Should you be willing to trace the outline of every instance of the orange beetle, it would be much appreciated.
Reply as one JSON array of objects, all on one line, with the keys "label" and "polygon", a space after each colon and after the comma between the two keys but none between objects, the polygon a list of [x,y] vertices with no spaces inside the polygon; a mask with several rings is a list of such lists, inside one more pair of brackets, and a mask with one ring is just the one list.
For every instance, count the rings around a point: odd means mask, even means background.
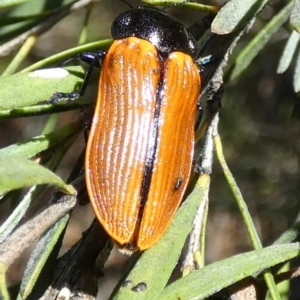
[{"label": "orange beetle", "polygon": [[147,7],[141,7],[123,12],[112,23],[112,34],[114,41],[107,53],[101,51],[94,55],[88,53],[79,58],[87,62],[93,61],[92,68],[98,65],[102,67],[99,83],[97,102],[87,146],[85,165],[86,181],[89,197],[96,215],[104,228],[123,252],[129,253],[135,250],[141,251],[150,247],[158,241],[169,225],[181,202],[190,177],[194,150],[194,133],[196,109],[201,85],[199,67],[196,62],[196,43],[183,25],[159,9]]}]

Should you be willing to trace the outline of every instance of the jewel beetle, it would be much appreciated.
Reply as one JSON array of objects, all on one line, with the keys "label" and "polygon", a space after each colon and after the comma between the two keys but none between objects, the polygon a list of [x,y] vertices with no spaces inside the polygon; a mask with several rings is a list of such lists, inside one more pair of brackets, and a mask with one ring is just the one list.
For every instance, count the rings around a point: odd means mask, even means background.
[{"label": "jewel beetle", "polygon": [[[111,29],[113,42],[107,53],[101,51],[96,54],[87,53],[80,56],[81,60],[88,62],[92,68],[101,66],[97,101],[87,144],[85,163],[85,175],[88,194],[97,218],[107,232],[122,251],[128,253],[136,250],[143,251],[156,243],[167,229],[183,198],[191,173],[194,150],[194,136],[197,106],[201,86],[200,67],[197,61],[197,47],[195,41],[184,25],[160,9],[148,7],[138,7],[121,13],[113,22]],[[65,98],[66,94],[58,93],[52,99],[52,103],[59,98]],[[77,97],[76,93],[68,94],[68,98]],[[78,93],[83,94],[86,84]]]}]

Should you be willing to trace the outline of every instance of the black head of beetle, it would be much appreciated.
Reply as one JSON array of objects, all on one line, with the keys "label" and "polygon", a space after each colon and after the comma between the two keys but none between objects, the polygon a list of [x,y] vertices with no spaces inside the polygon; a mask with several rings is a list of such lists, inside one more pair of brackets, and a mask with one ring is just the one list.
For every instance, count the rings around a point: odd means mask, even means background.
[{"label": "black head of beetle", "polygon": [[188,54],[195,59],[197,55],[197,49],[195,40],[192,36],[180,22],[170,16],[165,12],[159,9],[150,7],[140,7],[123,12],[117,16],[112,25],[111,30],[112,37],[115,39],[120,39],[127,38],[132,36],[147,40],[157,47],[158,50],[163,57],[167,56],[171,52],[176,51],[180,51]]}]

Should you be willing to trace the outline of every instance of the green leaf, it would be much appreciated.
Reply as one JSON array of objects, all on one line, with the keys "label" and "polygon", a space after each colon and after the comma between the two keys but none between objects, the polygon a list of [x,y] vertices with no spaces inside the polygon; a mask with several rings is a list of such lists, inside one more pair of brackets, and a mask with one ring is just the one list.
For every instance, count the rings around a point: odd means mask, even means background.
[{"label": "green leaf", "polygon": [[300,33],[300,0],[294,0],[294,6],[292,10],[290,18],[290,22],[293,27],[296,31]]},{"label": "green leaf", "polygon": [[300,222],[298,222],[290,228],[285,231],[273,244],[274,245],[285,244],[293,242],[299,237],[300,233]]},{"label": "green leaf", "polygon": [[[21,299],[26,299],[29,295],[34,287],[41,272],[43,268],[47,262],[55,246],[66,226],[69,220],[70,216],[69,214],[64,217],[47,231],[40,239],[37,244],[32,253],[26,267],[23,278],[20,288]],[[53,259],[57,259],[56,258],[57,253],[54,253]],[[60,249],[58,247],[57,251]]]},{"label": "green leaf", "polygon": [[295,69],[293,80],[293,84],[295,92],[299,92],[300,90],[300,50],[297,57],[297,59]]},{"label": "green leaf", "polygon": [[211,27],[212,32],[219,34],[226,34],[230,33],[236,29],[244,27],[254,15],[258,13],[264,6],[269,0],[231,0],[226,3],[220,10],[214,20]]},{"label": "green leaf", "polygon": [[81,100],[69,101],[60,101],[59,103],[51,104],[39,104],[31,106],[27,106],[19,108],[14,109],[0,110],[0,119],[9,119],[23,117],[42,115],[48,114],[52,114],[61,112],[81,109],[87,106],[87,104],[86,99],[79,99]]},{"label": "green leaf", "polygon": [[66,184],[56,175],[47,169],[40,165],[36,163],[16,156],[6,155],[1,154],[0,157],[0,195],[4,194],[11,190],[41,184],[49,184],[56,185],[60,189],[65,192],[71,194],[77,194],[73,187]]},{"label": "green leaf", "polygon": [[[0,244],[7,238],[16,227],[21,219],[25,214],[28,208],[31,204],[35,202],[38,197],[43,191],[45,187],[43,184],[38,186],[33,186],[27,193],[14,210],[9,216],[3,223],[0,228]],[[68,140],[55,151],[53,151],[53,156],[48,164],[49,170],[55,170],[62,158],[73,143],[74,139],[76,139],[76,135]]]},{"label": "green leaf", "polygon": [[289,16],[290,12],[292,8],[292,2],[287,5],[266,25],[264,29],[260,31],[257,35],[248,45],[243,51],[241,51],[237,58],[233,67],[230,71],[230,80],[234,79],[242,73],[249,65],[252,61],[258,54],[282,25],[282,24],[286,22]]},{"label": "green leaf", "polygon": [[204,11],[212,13],[217,13],[217,12],[219,8],[218,6],[208,5],[198,3],[190,1],[176,0],[142,0],[143,2],[151,5],[160,6],[167,6],[167,7],[171,6],[180,5],[180,7],[184,7],[189,8],[196,10]]},{"label": "green leaf", "polygon": [[53,93],[59,91],[70,92],[76,89],[76,84],[81,84],[82,82],[83,72],[81,67],[71,67],[66,69],[60,68],[38,70],[30,73],[19,74],[11,75],[13,76],[0,77],[0,88],[1,92],[0,105],[0,110],[13,109],[35,104],[41,101],[45,101],[50,98]]},{"label": "green leaf", "polygon": [[44,66],[49,66],[54,65],[58,62],[63,61],[71,57],[83,52],[92,52],[90,51],[96,52],[100,50],[107,50],[114,40],[110,39],[104,39],[106,40],[102,40],[85,44],[71,48],[56,54],[43,59],[37,62],[22,70],[20,73],[22,73],[36,70],[37,69],[42,69],[46,67]]},{"label": "green leaf", "polygon": [[[46,17],[53,13],[58,9],[67,4],[73,2],[72,0],[50,0],[52,1],[44,0],[0,0],[0,11],[1,9],[5,12],[2,16],[0,13],[1,22],[0,31],[0,40],[7,40],[12,38],[30,29],[39,23],[41,19]],[[10,11],[5,11],[10,8],[11,7]],[[6,24],[11,24],[11,25],[3,26]]]},{"label": "green leaf", "polygon": [[37,192],[37,186],[33,186],[28,192],[15,209],[3,223],[1,224],[0,229],[0,244],[4,242],[6,239],[16,227],[18,224],[20,220],[25,214],[32,201],[32,199]]},{"label": "green leaf", "polygon": [[[250,214],[247,206],[244,200],[240,190],[230,170],[229,169],[224,156],[220,136],[215,136],[214,143],[218,159],[223,169],[224,174],[232,191],[235,198],[237,204],[240,210],[243,220],[245,224],[254,249],[258,250],[262,248],[262,245]],[[279,294],[273,277],[269,270],[264,273],[264,277],[266,284],[273,299],[281,299]]]},{"label": "green leaf", "polygon": [[218,291],[246,277],[254,275],[266,269],[295,257],[299,255],[300,245],[299,243],[294,243],[292,244],[288,244],[268,247],[263,249],[237,255],[221,261],[213,263],[182,278],[167,287],[159,299],[162,300],[172,300],[177,299],[186,300],[197,299],[199,300],[204,299]]},{"label": "green leaf", "polygon": [[0,263],[0,299],[3,300],[8,300],[10,299],[9,294],[7,290],[6,281],[5,275],[7,270],[6,266],[2,263]]},{"label": "green leaf", "polygon": [[28,140],[0,149],[0,155],[4,154],[5,155],[12,155],[25,158],[30,158],[51,147],[52,147],[63,139],[75,134],[83,128],[83,124],[80,120],[66,125],[65,126],[47,134],[38,136]]},{"label": "green leaf", "polygon": [[[189,234],[196,211],[203,198],[204,193],[209,183],[208,175],[203,175],[196,185],[193,191],[180,208],[167,231],[156,245],[145,251],[125,280],[131,284],[123,285],[111,299],[124,299],[137,300],[147,299],[151,300],[156,299],[160,299],[159,296],[169,279],[174,268],[177,263],[187,236]],[[136,292],[131,289],[138,286],[141,282],[147,284],[147,289],[142,292]]]},{"label": "green leaf", "polygon": [[0,9],[5,8],[6,8],[14,6],[28,2],[32,1],[34,0],[2,0],[0,3]]},{"label": "green leaf", "polygon": [[277,70],[277,73],[281,73],[280,74],[286,71],[290,65],[298,44],[299,43],[300,35],[298,32],[294,31],[293,31],[290,36],[287,43],[286,43],[282,56],[281,56]]}]

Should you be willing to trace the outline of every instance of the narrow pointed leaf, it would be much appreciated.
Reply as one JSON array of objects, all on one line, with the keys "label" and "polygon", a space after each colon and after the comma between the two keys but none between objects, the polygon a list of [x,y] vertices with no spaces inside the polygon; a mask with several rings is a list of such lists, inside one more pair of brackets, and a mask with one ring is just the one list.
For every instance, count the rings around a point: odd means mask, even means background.
[{"label": "narrow pointed leaf", "polygon": [[76,89],[76,85],[81,83],[82,81],[83,72],[81,67],[72,67],[64,69],[60,68],[38,70],[30,73],[15,74],[10,76],[0,77],[0,88],[1,92],[0,101],[0,110],[13,109],[35,104],[39,102],[48,100],[52,94],[58,91],[70,92]]},{"label": "narrow pointed leaf", "polygon": [[294,75],[293,80],[293,84],[295,92],[299,92],[300,90],[300,53],[299,51],[296,63]]},{"label": "narrow pointed leaf", "polygon": [[[67,224],[70,217],[69,214],[65,216],[45,233],[38,242],[27,264],[24,274],[20,289],[20,294],[22,295],[22,299],[26,299],[29,295],[33,288],[42,270],[53,250],[56,244]],[[54,260],[56,257],[53,257]]]},{"label": "narrow pointed leaf", "polygon": [[0,2],[0,9],[5,8],[11,7],[14,6],[28,2],[32,1],[34,0],[3,0],[1,1]]},{"label": "narrow pointed leaf", "polygon": [[75,134],[84,127],[81,122],[74,122],[47,134],[38,136],[23,142],[17,143],[4,148],[0,149],[0,155],[4,154],[5,155],[12,155],[26,158],[30,158],[49,148],[53,146],[64,138]]},{"label": "narrow pointed leaf", "polygon": [[300,35],[298,32],[294,31],[293,31],[290,36],[287,43],[286,43],[282,56],[281,56],[277,70],[277,73],[281,73],[280,74],[286,71],[290,65],[298,44],[299,43]]},{"label": "narrow pointed leaf", "polygon": [[34,162],[21,158],[15,156],[7,155],[0,155],[0,195],[4,194],[11,190],[35,185],[40,184],[50,184],[55,185],[61,190],[71,194],[77,194],[73,187],[66,184],[56,175],[47,169],[40,165]]},{"label": "narrow pointed leaf", "polygon": [[292,10],[290,18],[290,22],[294,29],[299,33],[300,33],[300,0],[294,0],[294,6]]},{"label": "narrow pointed leaf", "polygon": [[248,45],[243,51],[241,51],[236,60],[233,68],[230,74],[230,80],[234,79],[238,76],[244,71],[263,48],[278,30],[287,20],[289,16],[290,12],[292,8],[292,2],[291,2],[283,8],[265,27],[264,29],[260,31],[257,35]]},{"label": "narrow pointed leaf", "polygon": [[37,186],[33,186],[28,192],[18,205],[5,221],[1,224],[0,229],[0,244],[4,242],[6,239],[16,227],[18,224],[21,218],[23,217],[32,201],[33,196],[36,191]]},{"label": "narrow pointed leaf", "polygon": [[292,244],[288,244],[268,247],[263,249],[237,255],[209,265],[186,276],[178,280],[166,288],[159,299],[162,300],[171,300],[175,299],[188,300],[196,299],[199,300],[204,299],[222,289],[246,277],[255,275],[268,268],[291,259],[299,255],[300,247],[300,243],[294,243]]},{"label": "narrow pointed leaf", "polygon": [[230,33],[236,29],[244,27],[252,17],[260,11],[268,1],[266,0],[230,0],[221,8],[213,22],[211,28],[212,32],[219,34],[226,34]]},{"label": "narrow pointed leaf", "polygon": [[300,222],[295,223],[292,227],[288,229],[284,232],[282,234],[273,244],[274,245],[284,244],[291,243],[297,240],[297,239],[300,235]]},{"label": "narrow pointed leaf", "polygon": [[[0,13],[2,10],[6,12],[1,16],[0,21],[0,39],[3,40],[8,40],[30,29],[40,22],[41,18],[43,19],[56,11],[68,3],[73,2],[72,0],[50,0],[52,1],[44,0],[0,0]],[[0,56],[3,55],[0,51]],[[10,8],[9,12],[6,10]]]}]

